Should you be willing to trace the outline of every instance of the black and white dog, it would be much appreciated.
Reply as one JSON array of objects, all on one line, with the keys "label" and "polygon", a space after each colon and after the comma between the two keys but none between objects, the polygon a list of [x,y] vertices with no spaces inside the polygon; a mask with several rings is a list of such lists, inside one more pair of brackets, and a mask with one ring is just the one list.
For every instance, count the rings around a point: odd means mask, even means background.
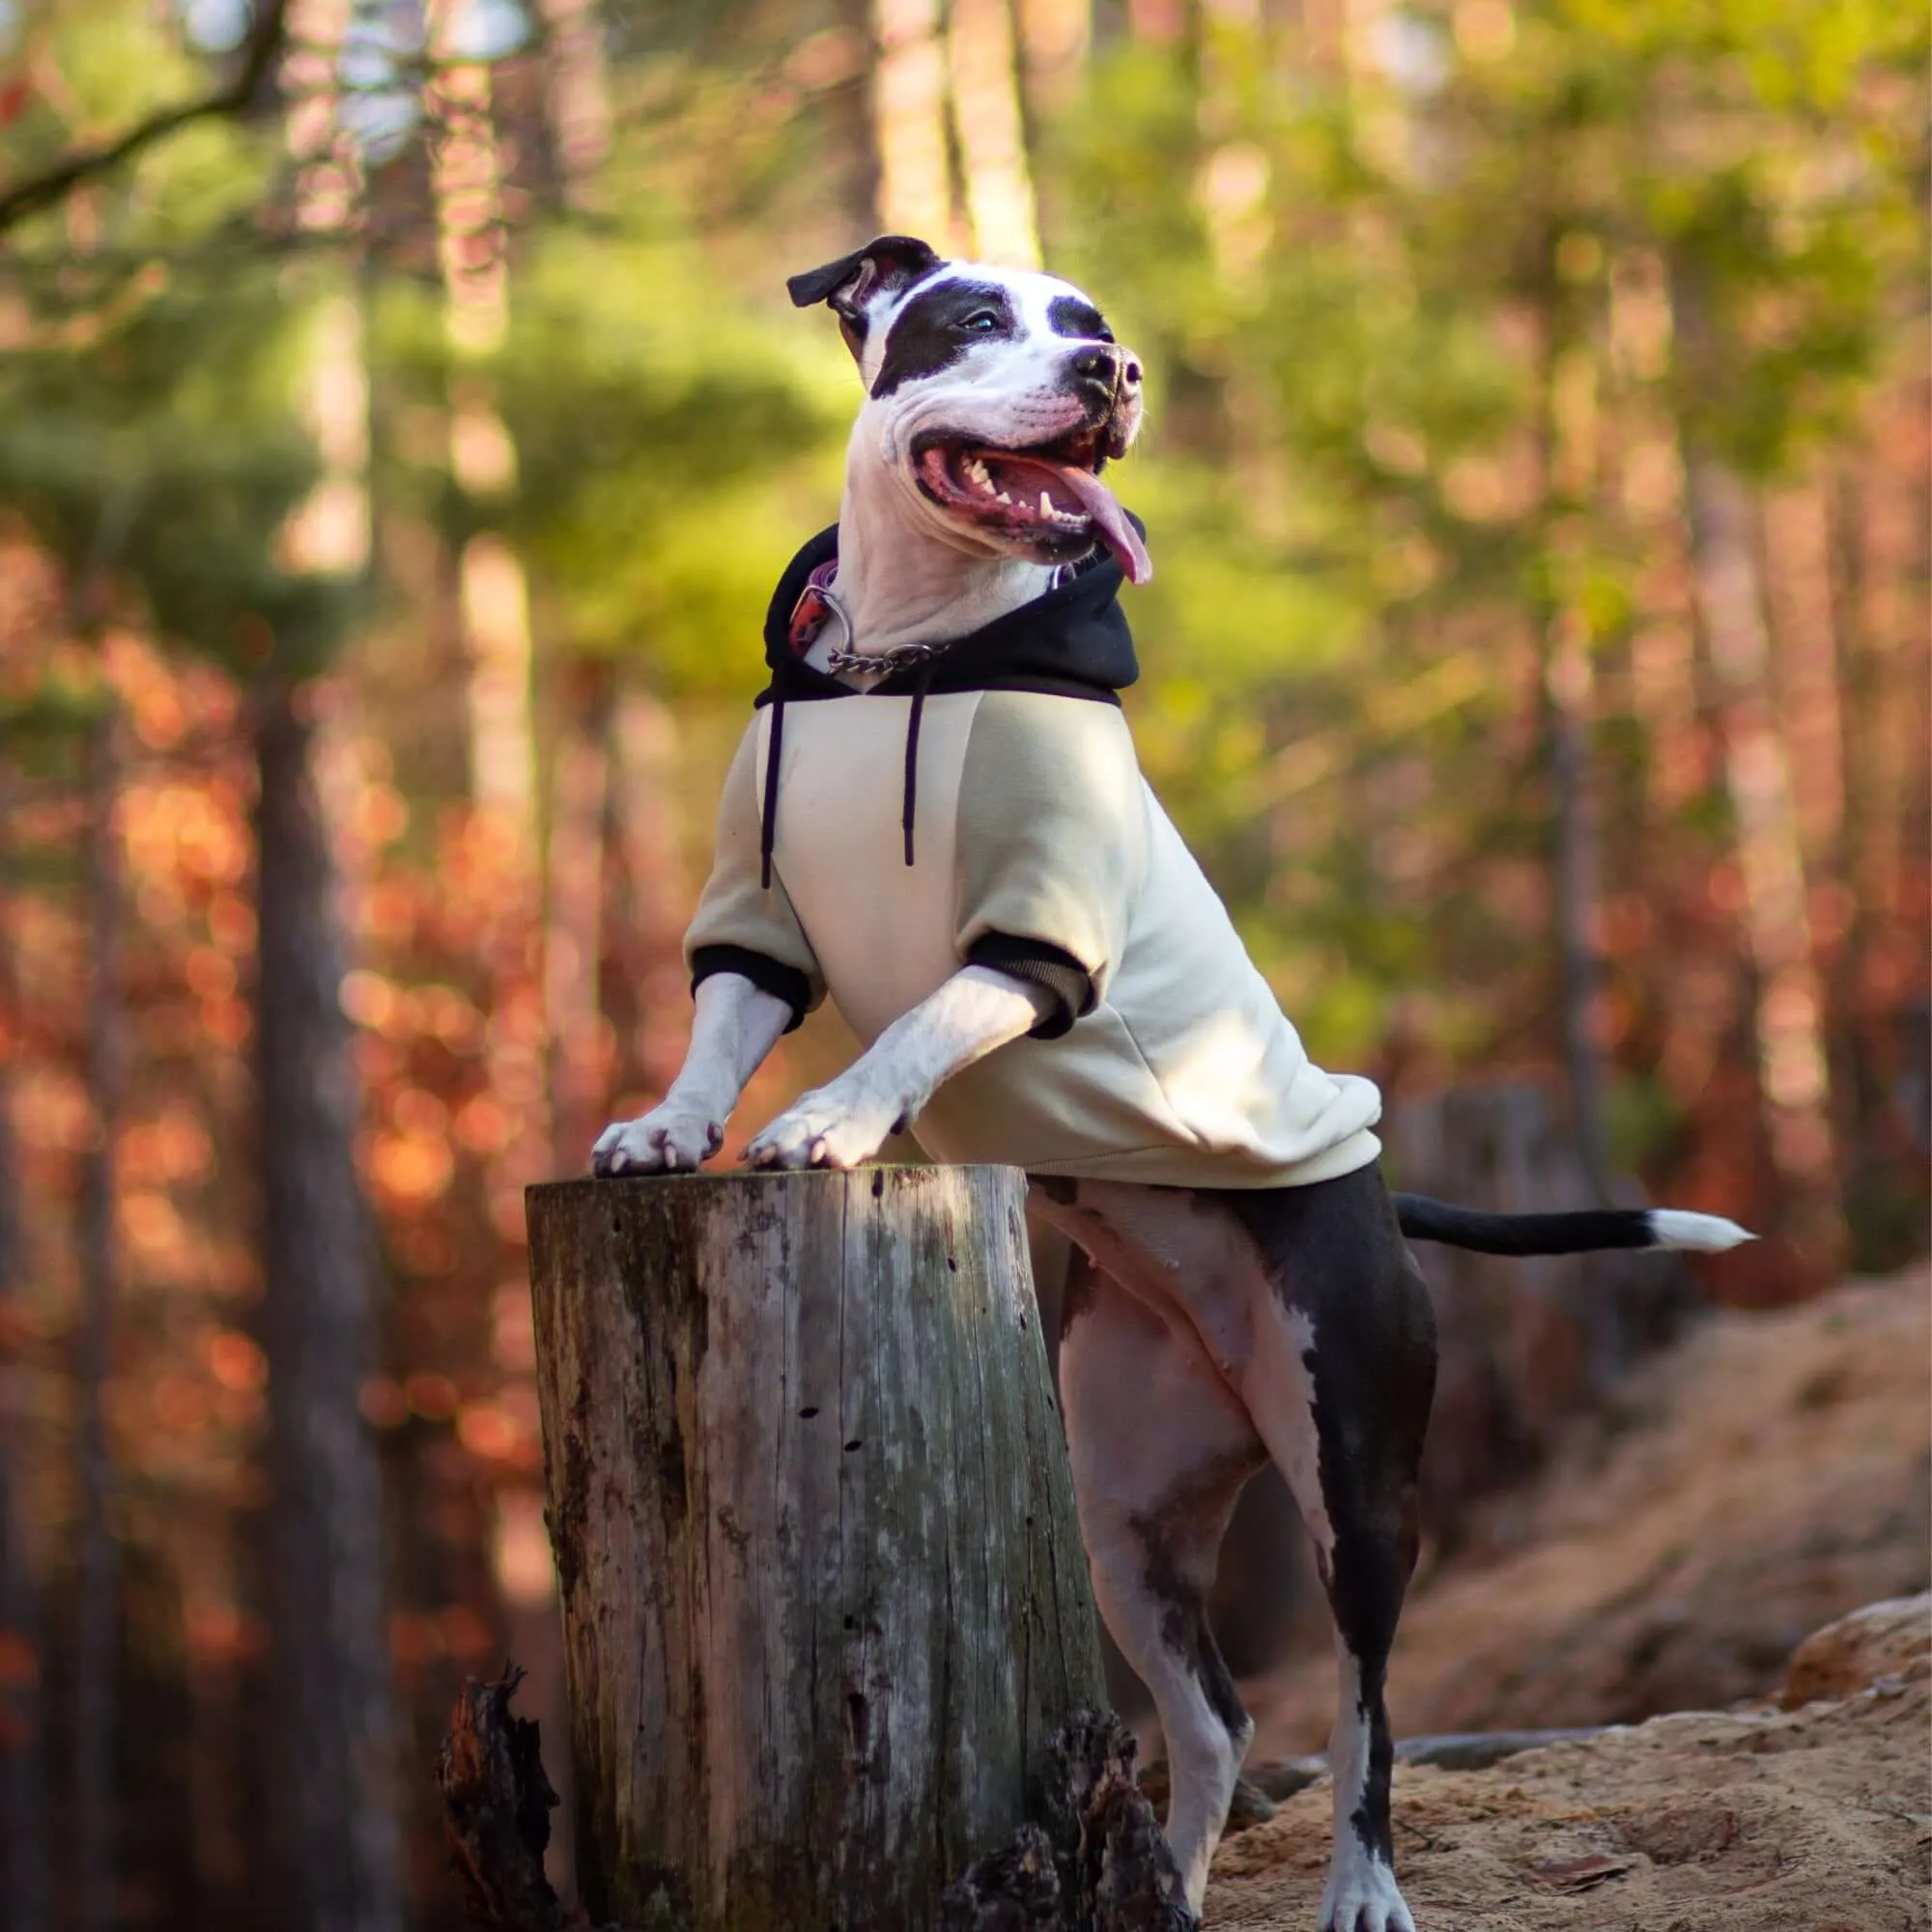
[{"label": "black and white dog", "polygon": [[1238,1492],[1271,1459],[1291,1485],[1311,1535],[1335,1621],[1342,1690],[1331,1743],[1335,1836],[1322,1932],[1414,1932],[1392,1870],[1385,1669],[1417,1544],[1417,1473],[1436,1368],[1431,1303],[1403,1236],[1524,1255],[1629,1245],[1719,1250],[1748,1237],[1729,1221],[1680,1211],[1491,1217],[1386,1191],[1377,1162],[1375,1088],[1311,1065],[1208,886],[1140,777],[1115,694],[1134,673],[1116,591],[1151,574],[1141,533],[1099,476],[1140,427],[1142,369],[1082,292],[1049,276],[943,261],[919,241],[889,237],[790,283],[795,301],[831,305],[865,382],[838,527],[809,544],[779,587],[766,634],[773,677],[725,786],[715,868],[688,942],[697,1002],[689,1060],[659,1108],[605,1131],[593,1153],[600,1176],[694,1170],[722,1146],[723,1123],[781,1034],[827,991],[867,1046],[855,1065],[778,1117],[751,1145],[753,1165],[851,1167],[907,1122],[935,1158],[1021,1164],[1039,1210],[1077,1244],[1059,1363],[1081,1524],[1103,1619],[1156,1700],[1174,1779],[1166,1829],[1196,1912],[1252,1728],[1208,1629],[1204,1602]]}]

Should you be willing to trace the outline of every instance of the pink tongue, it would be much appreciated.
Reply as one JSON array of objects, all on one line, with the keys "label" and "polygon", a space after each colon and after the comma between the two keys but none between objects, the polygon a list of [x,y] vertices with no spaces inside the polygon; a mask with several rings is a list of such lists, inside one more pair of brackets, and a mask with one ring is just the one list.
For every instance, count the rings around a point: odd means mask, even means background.
[{"label": "pink tongue", "polygon": [[1118,501],[1097,475],[1074,466],[1054,466],[1054,471],[1071,490],[1083,511],[1093,520],[1130,582],[1138,587],[1151,582],[1153,572],[1151,561],[1140,537]]}]

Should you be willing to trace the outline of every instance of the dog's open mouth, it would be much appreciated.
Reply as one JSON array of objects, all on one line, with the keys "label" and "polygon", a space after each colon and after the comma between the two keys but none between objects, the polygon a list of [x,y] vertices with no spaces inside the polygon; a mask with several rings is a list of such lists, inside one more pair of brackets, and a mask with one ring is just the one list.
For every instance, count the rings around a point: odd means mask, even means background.
[{"label": "dog's open mouth", "polygon": [[1149,582],[1153,568],[1138,532],[1097,473],[1109,453],[1103,425],[1023,449],[1003,448],[942,434],[921,438],[914,449],[914,471],[922,492],[948,512],[1050,558],[1070,559],[1088,553],[1096,541],[1104,543],[1133,584]]}]

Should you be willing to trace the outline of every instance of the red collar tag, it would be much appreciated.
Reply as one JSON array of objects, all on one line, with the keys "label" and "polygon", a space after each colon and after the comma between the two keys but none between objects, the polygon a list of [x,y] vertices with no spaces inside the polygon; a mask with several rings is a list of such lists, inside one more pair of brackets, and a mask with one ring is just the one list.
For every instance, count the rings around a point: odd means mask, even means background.
[{"label": "red collar tag", "polygon": [[833,559],[819,565],[811,573],[794,607],[789,622],[787,636],[788,646],[794,656],[802,658],[810,651],[833,614],[831,604],[824,594],[837,571],[837,560]]}]

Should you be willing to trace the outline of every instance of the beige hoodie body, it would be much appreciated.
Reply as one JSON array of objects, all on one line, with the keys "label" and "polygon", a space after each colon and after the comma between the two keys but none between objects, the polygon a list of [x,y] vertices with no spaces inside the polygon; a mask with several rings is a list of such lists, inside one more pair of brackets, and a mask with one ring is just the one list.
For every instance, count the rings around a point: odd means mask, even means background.
[{"label": "beige hoodie body", "polygon": [[741,741],[720,810],[715,867],[686,943],[688,957],[718,946],[753,952],[805,976],[811,1006],[826,994],[867,1045],[960,969],[992,934],[1058,950],[1086,972],[1091,1002],[1068,1026],[1064,1012],[943,1084],[912,1127],[923,1149],[943,1162],[1014,1162],[1030,1172],[1179,1186],[1261,1189],[1345,1176],[1376,1159],[1379,1093],[1371,1081],[1316,1067],[1245,951],[1227,912],[1141,775],[1125,720],[1116,704],[1023,691],[986,690],[927,696],[919,736],[914,865],[905,865],[901,817],[910,697],[878,695],[786,705],[781,740],[772,885],[760,886],[760,806],[773,713],[761,707]]}]

